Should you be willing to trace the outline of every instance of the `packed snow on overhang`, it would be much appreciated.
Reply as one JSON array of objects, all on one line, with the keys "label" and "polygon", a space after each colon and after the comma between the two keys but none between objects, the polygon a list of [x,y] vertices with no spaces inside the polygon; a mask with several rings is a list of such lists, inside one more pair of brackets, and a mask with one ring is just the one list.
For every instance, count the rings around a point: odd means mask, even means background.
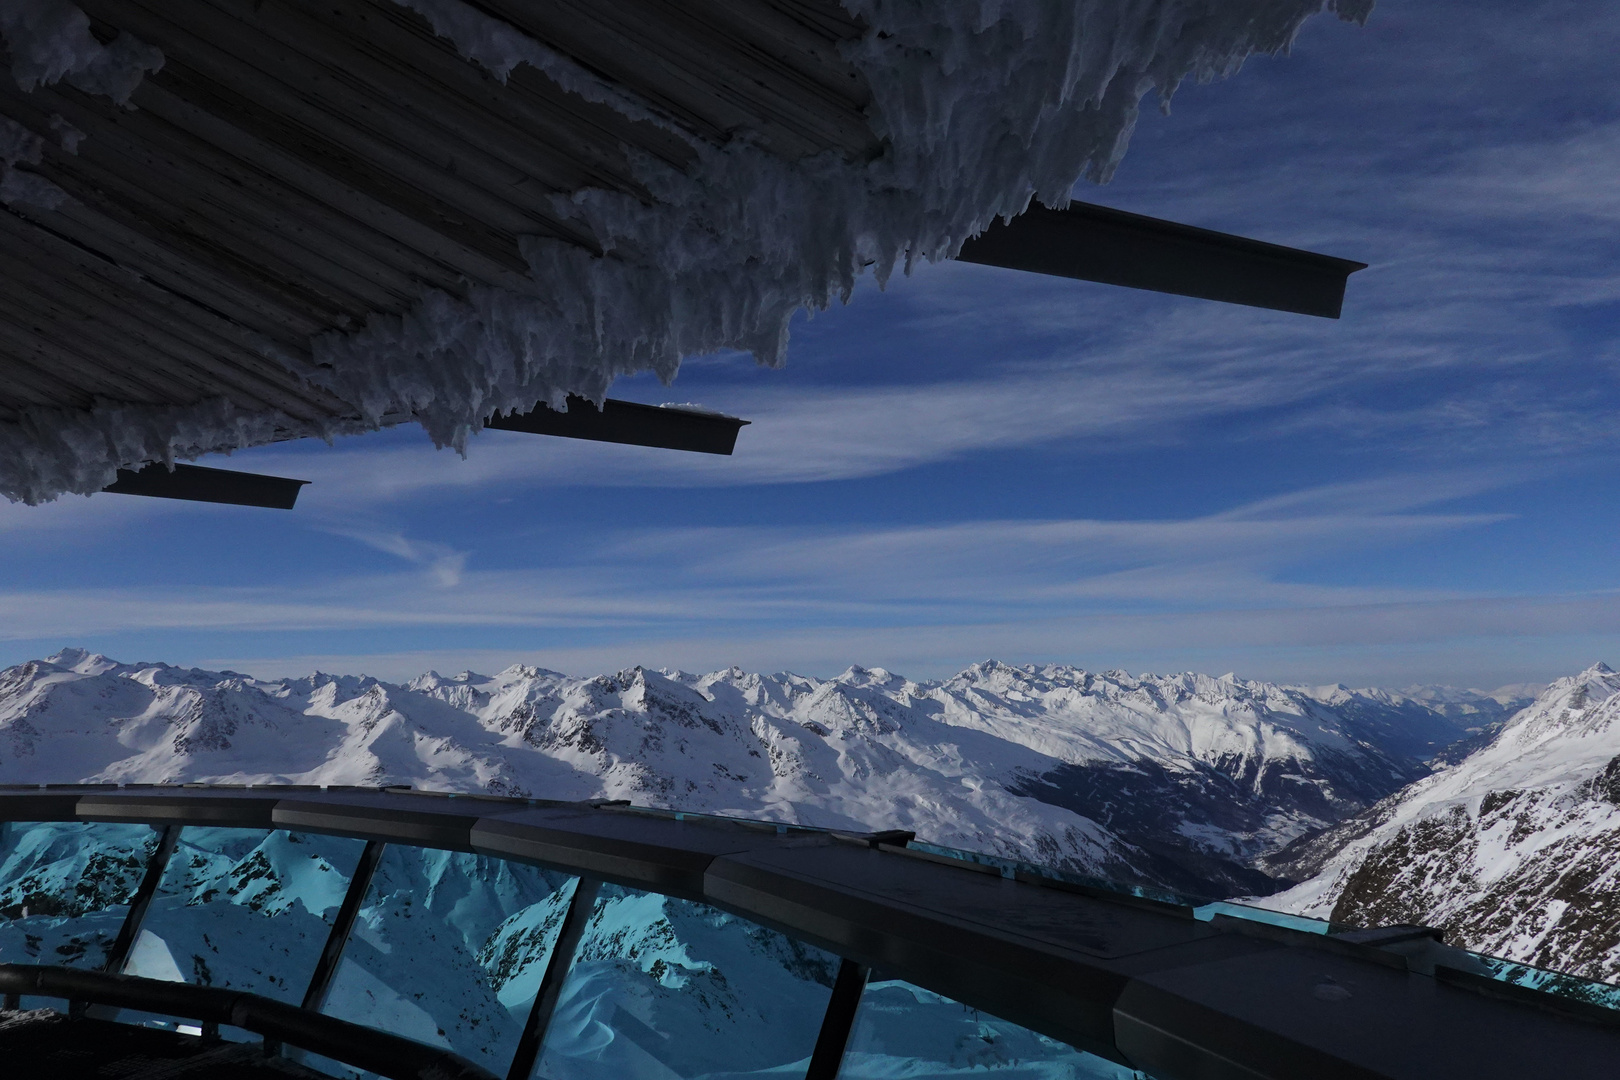
[{"label": "packed snow on overhang", "polygon": [[[886,148],[875,161],[855,161],[831,152],[790,163],[741,136],[720,147],[689,136],[697,161],[684,171],[647,159],[636,164],[653,202],[594,188],[557,199],[559,210],[596,237],[605,255],[537,235],[520,241],[534,286],[521,290],[475,284],[463,297],[428,289],[405,315],[377,314],[355,330],[320,334],[311,343],[312,360],[276,358],[352,405],[354,418],[322,425],[211,402],[185,408],[116,404],[81,413],[42,409],[0,429],[0,490],[13,500],[35,502],[105,487],[118,467],[231,450],[301,435],[328,436],[416,419],[439,445],[461,449],[490,415],[546,403],[562,409],[570,393],[600,402],[616,378],[646,370],[672,381],[683,357],[735,348],[772,367],[784,362],[790,317],[846,299],[867,270],[881,287],[897,267],[949,257],[993,220],[1023,212],[1032,198],[1062,206],[1079,179],[1106,180],[1123,155],[1142,98],[1152,92],[1165,102],[1183,79],[1229,76],[1250,54],[1284,51],[1305,19],[1325,9],[1357,22],[1368,15],[1371,0],[1086,0],[1076,3],[891,0],[845,0],[870,30],[844,52],[872,89],[868,120]],[[519,63],[535,64],[561,84],[637,118],[653,112],[534,40],[456,0],[407,0],[467,57],[504,76]],[[63,44],[60,56],[41,45],[13,74],[24,89],[54,73],[71,80],[107,64],[133,79],[162,63],[120,37],[93,57],[73,43],[83,14],[64,0],[27,0],[0,20],[6,40]]]}]

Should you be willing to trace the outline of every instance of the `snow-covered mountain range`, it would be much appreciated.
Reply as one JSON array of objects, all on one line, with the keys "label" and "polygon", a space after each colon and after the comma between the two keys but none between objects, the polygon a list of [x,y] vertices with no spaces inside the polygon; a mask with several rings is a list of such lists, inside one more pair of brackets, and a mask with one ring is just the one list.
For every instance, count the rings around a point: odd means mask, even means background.
[{"label": "snow-covered mountain range", "polygon": [[1428,771],[1421,758],[1495,720],[1507,704],[1475,692],[1402,693],[1304,688],[1190,674],[1156,676],[983,662],[941,682],[914,682],[878,669],[853,668],[833,680],[724,670],[704,675],[634,669],[582,679],[521,665],[492,676],[426,674],[403,686],[350,675],[271,680],[155,664],[125,664],[74,649],[0,672],[0,783],[193,781],[408,785],[565,798],[627,798],[635,802],[847,828],[904,828],[929,841],[1035,861],[1079,872],[1206,895],[1268,892],[1276,885],[1255,867],[1258,857],[1370,807]]},{"label": "snow-covered mountain range", "polygon": [[[881,670],[853,668],[836,678],[640,670],[582,679],[520,665],[493,676],[427,674],[406,684],[323,674],[285,681],[114,660],[72,649],[0,672],[0,781],[394,783],[571,798],[597,797],[846,828],[911,828],[923,839],[1195,895],[1258,893],[1302,881],[1258,903],[1351,924],[1431,923],[1465,946],[1526,963],[1614,981],[1620,966],[1620,675],[1600,664],[1525,699],[1521,687],[1495,692],[1294,687],[1190,674],[1156,676],[983,662],[941,682],[914,682]],[[390,848],[328,1008],[453,1047],[496,1068],[508,1052],[572,886],[556,875],[468,855]],[[662,897],[610,890],[596,908],[582,948],[583,973],[559,1005],[554,1073],[591,1080],[602,1026],[643,1034],[618,1041],[614,1069],[673,1052],[662,1030],[712,1030],[714,1042],[679,1050],[714,1070],[785,1024],[726,988],[749,985],[796,1016],[819,1016],[833,963],[722,912]],[[327,837],[189,829],[132,956],[132,972],[249,989],[293,1000],[324,934],[359,843]],[[0,829],[0,958],[95,963],[106,951],[154,836],[138,825],[42,826]],[[901,984],[875,984],[897,1021],[862,1050],[887,1069],[907,1031],[956,1048],[940,1076],[1057,1051],[1009,1025],[987,1040],[980,1020]],[[1075,1076],[1119,1078],[1105,1063],[1075,1060]],[[420,942],[421,918],[440,928]]]},{"label": "snow-covered mountain range", "polygon": [[1509,719],[1484,746],[1322,834],[1302,840],[1262,863],[1277,873],[1308,881],[1263,901],[1269,907],[1359,925],[1414,923],[1443,927],[1453,942],[1511,960],[1612,982],[1620,980],[1620,674],[1601,664],[1553,683],[1532,704]]}]

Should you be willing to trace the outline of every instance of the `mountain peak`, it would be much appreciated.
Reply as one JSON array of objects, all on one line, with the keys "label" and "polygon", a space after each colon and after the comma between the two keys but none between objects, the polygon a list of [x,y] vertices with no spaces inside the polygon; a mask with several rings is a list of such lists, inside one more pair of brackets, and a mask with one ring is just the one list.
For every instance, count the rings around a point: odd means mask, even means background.
[{"label": "mountain peak", "polygon": [[894,682],[898,677],[883,667],[868,668],[857,664],[851,666],[832,681],[852,686],[871,687],[882,687]]},{"label": "mountain peak", "polygon": [[101,674],[121,665],[101,654],[74,647],[66,647],[46,659],[45,662],[62,669],[88,675]]}]

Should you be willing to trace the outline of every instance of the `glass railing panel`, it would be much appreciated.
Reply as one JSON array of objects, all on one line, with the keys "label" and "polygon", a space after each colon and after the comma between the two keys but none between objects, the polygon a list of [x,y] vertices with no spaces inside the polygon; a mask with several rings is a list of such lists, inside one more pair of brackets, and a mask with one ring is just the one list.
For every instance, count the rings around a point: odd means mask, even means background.
[{"label": "glass railing panel", "polygon": [[102,969],[160,837],[157,831],[145,825],[71,822],[7,822],[0,826],[0,962],[55,965]]},{"label": "glass railing panel", "polygon": [[295,1004],[301,1002],[364,847],[363,840],[293,832],[201,827],[183,828],[124,968],[127,974],[251,992]]},{"label": "glass railing panel", "polygon": [[1336,928],[1330,922],[1254,906],[1225,901],[1219,901],[1198,906],[1194,911],[1195,918],[1208,922],[1217,914],[1309,933],[1327,935]]},{"label": "glass railing panel", "polygon": [[802,1077],[817,1038],[839,962],[835,956],[704,904],[604,885],[563,987],[534,1075],[545,1080],[682,1080],[697,1077]]},{"label": "glass railing panel", "polygon": [[504,1077],[567,909],[577,879],[522,864],[472,854],[390,845],[379,863],[323,1007],[328,1014],[450,1049]]},{"label": "glass railing panel", "polygon": [[903,981],[873,979],[864,990],[839,1073],[840,1080],[953,1080],[970,1077],[1000,1080],[1145,1080],[1146,1075]]},{"label": "glass railing panel", "polygon": [[1562,972],[1532,966],[1484,954],[1468,953],[1481,966],[1473,973],[1486,975],[1499,981],[1612,1010],[1620,1010],[1620,985],[1593,980]]}]

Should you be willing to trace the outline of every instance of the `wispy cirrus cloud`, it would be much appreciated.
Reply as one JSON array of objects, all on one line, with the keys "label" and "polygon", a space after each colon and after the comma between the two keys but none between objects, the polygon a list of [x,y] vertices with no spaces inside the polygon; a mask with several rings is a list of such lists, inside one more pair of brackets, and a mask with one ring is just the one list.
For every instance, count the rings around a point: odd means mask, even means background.
[{"label": "wispy cirrus cloud", "polygon": [[680,627],[709,638],[750,627],[792,637],[803,628],[922,624],[973,627],[1000,620],[1017,624],[1148,611],[1336,609],[1471,601],[1472,595],[1454,590],[1373,585],[1327,585],[1290,577],[1298,561],[1492,526],[1503,514],[1434,512],[1430,507],[1489,487],[1482,473],[1455,473],[1331,486],[1253,502],[1197,517],[1157,520],[992,520],[903,527],[618,528],[540,568],[479,568],[472,554],[392,533],[333,530],[423,569],[333,577],[317,570],[266,586],[193,587],[181,593],[161,588],[14,590],[0,594],[0,639],[36,640],[176,627],[234,632],[395,631],[463,627],[655,637]]},{"label": "wispy cirrus cloud", "polygon": [[916,678],[942,677],[977,659],[1064,663],[1139,671],[1226,671],[1284,681],[1398,686],[1434,682],[1438,670],[1454,683],[1489,689],[1510,681],[1542,681],[1620,654],[1620,594],[1595,594],[1459,598],[1306,608],[1261,608],[1230,612],[1116,612],[1012,621],[911,622],[825,627],[784,626],[671,634],[649,628],[603,640],[569,636],[537,637],[491,649],[450,642],[396,651],[240,652],[194,651],[187,662],[272,676],[304,674],[316,668],[404,680],[428,669],[495,671],[520,662],[582,675],[616,671],[636,665],[706,671],[737,664],[747,669],[829,676],[853,664],[885,667]]},{"label": "wispy cirrus cloud", "polygon": [[394,556],[422,568],[432,582],[441,588],[451,588],[461,583],[466,562],[469,553],[442,543],[410,539],[400,532],[368,530],[351,527],[328,526],[324,531],[356,541],[368,547]]},{"label": "wispy cirrus cloud", "polygon": [[[669,391],[632,383],[620,395],[697,401],[753,419],[729,460],[493,432],[477,437],[465,462],[406,430],[325,447],[271,447],[216,464],[314,479],[293,515],[99,496],[43,508],[0,507],[0,640],[15,658],[67,640],[136,641],[141,652],[254,666],[294,662],[377,673],[530,660],[581,672],[633,664],[836,670],[853,661],[930,675],[979,657],[1243,671],[1275,677],[1496,683],[1555,675],[1620,653],[1616,596],[1603,547],[1614,526],[1608,483],[1620,413],[1620,212],[1611,178],[1620,167],[1620,8],[1555,0],[1383,0],[1366,30],[1315,20],[1290,58],[1253,61],[1235,80],[1184,88],[1169,119],[1145,116],[1116,185],[1079,192],[1092,201],[1371,262],[1351,280],[1344,318],[1336,323],[956,264],[933,267],[796,328],[788,372],[753,373],[730,357],[692,363]],[[1215,506],[1220,490],[1270,493]],[[40,567],[76,588],[31,579]]]}]

